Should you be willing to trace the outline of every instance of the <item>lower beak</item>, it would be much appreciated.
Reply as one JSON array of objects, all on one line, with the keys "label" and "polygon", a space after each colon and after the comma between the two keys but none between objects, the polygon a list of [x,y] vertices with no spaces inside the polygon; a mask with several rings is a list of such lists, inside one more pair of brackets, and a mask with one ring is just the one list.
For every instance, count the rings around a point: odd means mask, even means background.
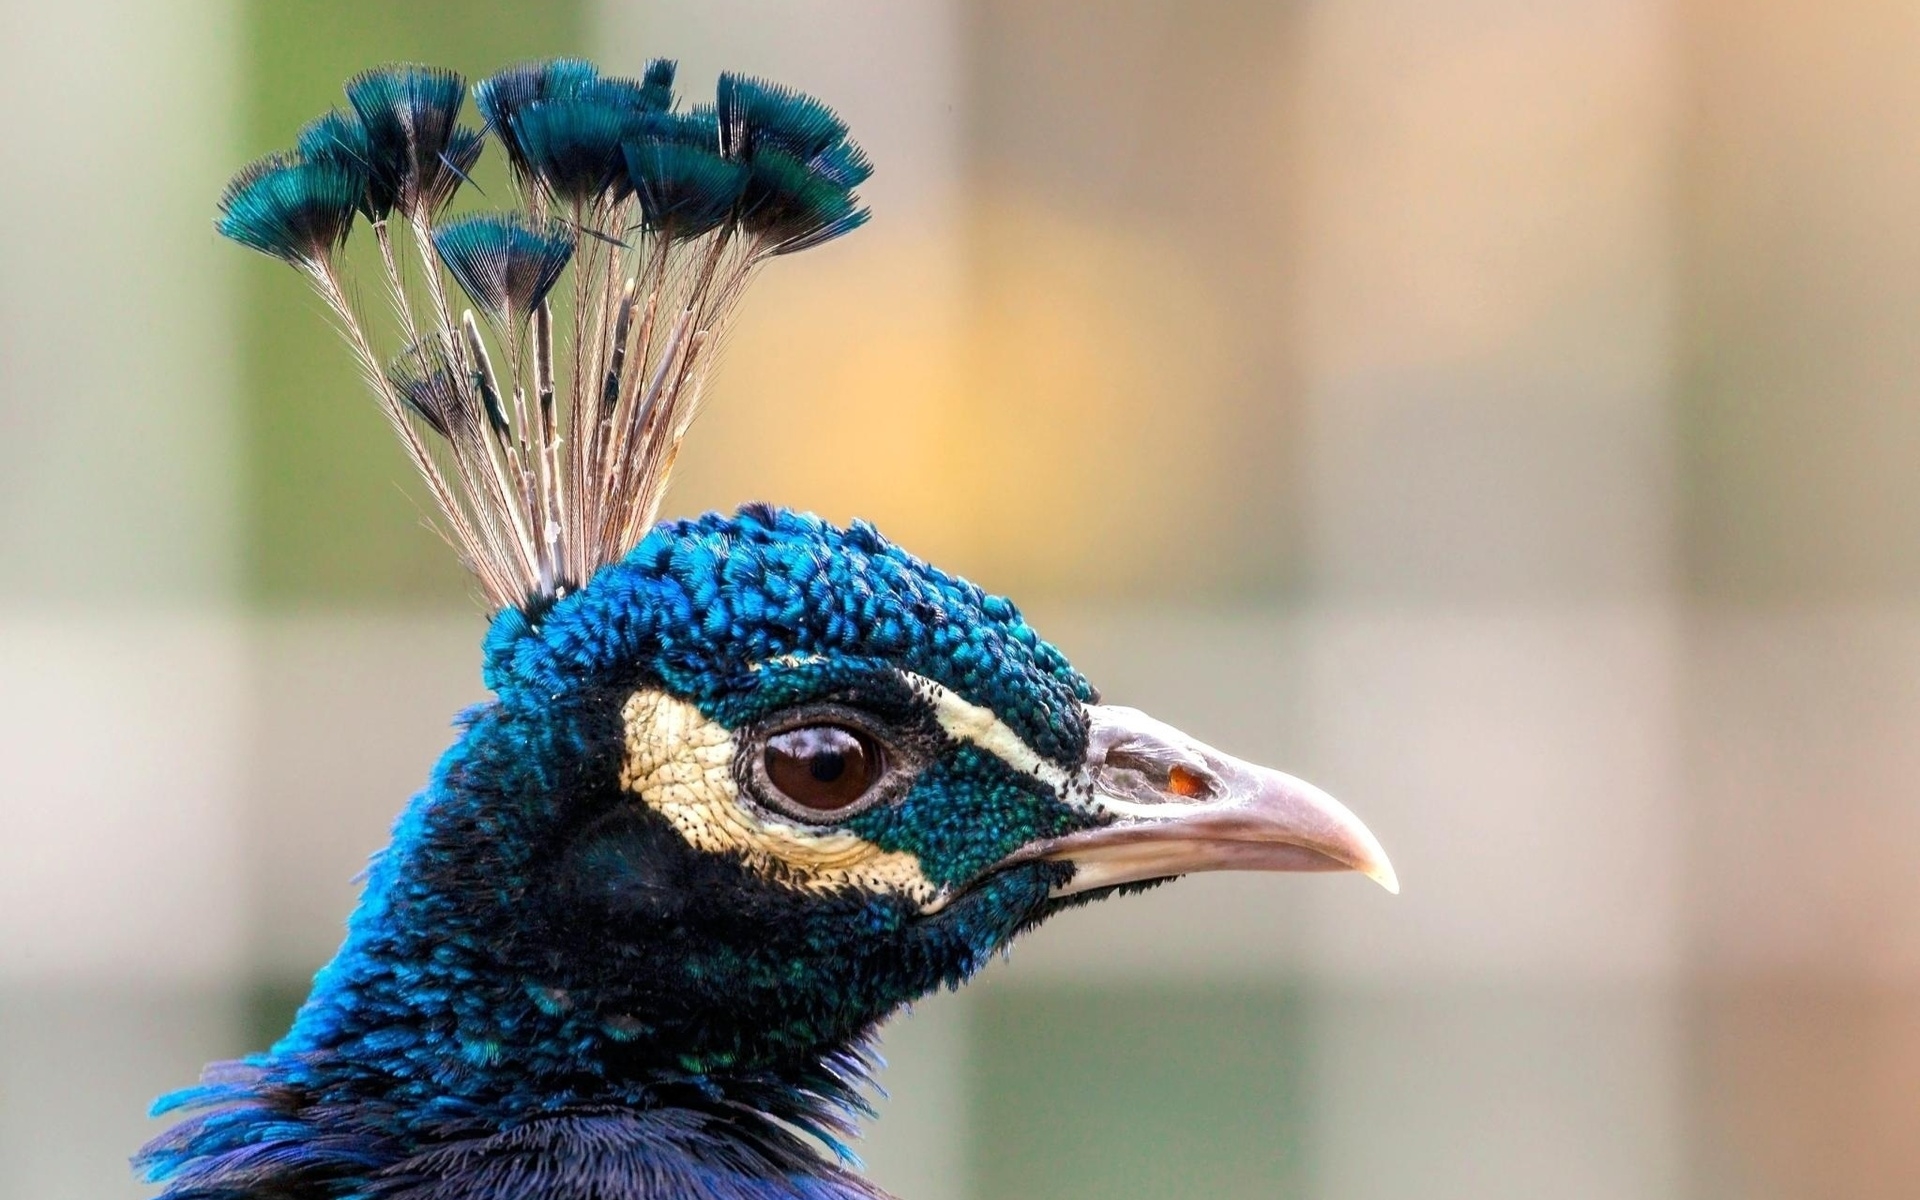
[{"label": "lower beak", "polygon": [[1052,895],[1059,897],[1130,883],[1208,871],[1358,871],[1397,895],[1398,881],[1384,850],[1365,825],[1337,800],[1303,780],[1225,755],[1134,709],[1115,706],[1089,706],[1091,724],[1087,768],[1093,790],[1092,805],[1110,820],[1107,824],[1022,847],[1006,863],[1045,861],[1070,863],[1076,870]]}]

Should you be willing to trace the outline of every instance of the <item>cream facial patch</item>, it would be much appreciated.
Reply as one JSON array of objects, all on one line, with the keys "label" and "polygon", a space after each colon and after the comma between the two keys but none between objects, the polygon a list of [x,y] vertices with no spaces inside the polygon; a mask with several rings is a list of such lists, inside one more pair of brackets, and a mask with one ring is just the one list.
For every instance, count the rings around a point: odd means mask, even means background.
[{"label": "cream facial patch", "polygon": [[787,885],[810,891],[854,889],[897,893],[923,906],[933,901],[938,891],[912,854],[884,850],[844,830],[818,830],[783,821],[760,812],[739,795],[734,769],[735,744],[729,731],[690,704],[656,689],[635,692],[622,707],[626,754],[621,773],[621,786],[661,814],[689,844],[705,852],[738,854],[752,867]]}]

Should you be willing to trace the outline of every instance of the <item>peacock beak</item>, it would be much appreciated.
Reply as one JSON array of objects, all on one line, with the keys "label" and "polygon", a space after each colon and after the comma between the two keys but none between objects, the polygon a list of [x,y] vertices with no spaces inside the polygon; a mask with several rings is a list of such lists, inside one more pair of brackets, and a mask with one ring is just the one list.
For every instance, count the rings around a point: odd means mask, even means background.
[{"label": "peacock beak", "polygon": [[1087,769],[1095,806],[1112,820],[1105,825],[1023,846],[1008,861],[1056,861],[1074,864],[1075,874],[1053,893],[1060,897],[1128,883],[1207,871],[1359,871],[1392,893],[1399,892],[1396,874],[1378,840],[1354,814],[1327,793],[1297,778],[1228,756],[1133,708],[1099,705],[1088,707],[1091,724]]}]

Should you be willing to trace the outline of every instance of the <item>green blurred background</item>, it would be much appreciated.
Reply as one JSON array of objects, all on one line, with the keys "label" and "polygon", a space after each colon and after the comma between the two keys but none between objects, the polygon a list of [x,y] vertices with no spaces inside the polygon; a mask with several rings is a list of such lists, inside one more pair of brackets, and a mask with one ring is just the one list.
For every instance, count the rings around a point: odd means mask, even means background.
[{"label": "green blurred background", "polygon": [[909,1200],[1133,1197],[1699,1199],[1920,1196],[1920,68],[1920,9],[1909,3],[1686,0],[1131,0],[1097,5],[986,0],[424,1],[0,0],[0,368],[0,1198],[138,1197],[124,1170],[149,1097],[272,1037],[337,938],[358,869],[474,699],[483,616],[316,302],[288,271],[216,241],[211,204],[232,167],[284,142],[362,66],[417,57],[478,74],[523,56],[583,52],[618,70],[675,55],[691,91],[724,66],[772,75],[836,102],[878,162],[870,229],[769,271],[753,296],[668,507],[681,514],[758,497],[877,524],[912,549],[1012,596],[1112,698],[1323,784],[1369,819],[1406,883],[1396,900],[1355,879],[1203,878],[1058,920],[963,994],[932,998],[888,1032],[887,1112],[869,1141],[873,1175]]}]

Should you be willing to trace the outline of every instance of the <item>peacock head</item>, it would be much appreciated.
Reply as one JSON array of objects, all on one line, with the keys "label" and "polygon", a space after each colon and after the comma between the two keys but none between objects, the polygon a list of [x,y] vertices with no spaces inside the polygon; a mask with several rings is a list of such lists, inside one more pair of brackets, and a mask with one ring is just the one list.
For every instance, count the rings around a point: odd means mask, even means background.
[{"label": "peacock head", "polygon": [[[298,267],[327,300],[496,613],[486,644],[485,677],[498,699],[477,709],[374,869],[348,942],[281,1051],[302,1063],[356,1055],[433,1096],[458,1091],[505,1064],[576,1092],[584,1079],[720,1079],[811,1064],[847,1051],[900,1004],[968,977],[1023,930],[1065,908],[1195,871],[1355,870],[1397,887],[1380,845],[1344,807],[1307,783],[1233,758],[1134,710],[1110,705],[1008,602],[916,559],[859,522],[848,528],[772,507],[657,524],[661,494],[740,293],[764,263],[844,234],[866,220],[853,191],[872,170],[836,115],[813,99],[771,84],[724,75],[712,105],[678,107],[671,62],[624,80],[563,59],[510,68],[473,89],[487,132],[502,146],[522,203],[515,212],[441,219],[486,141],[457,122],[465,85],[451,73],[402,65],[350,82],[350,107],[308,125],[295,151],[250,166],[223,197],[221,232]],[[370,223],[398,329],[385,356],[354,305],[341,244],[359,219]],[[456,316],[451,281],[473,304]]]},{"label": "peacock head", "polygon": [[1021,931],[1067,907],[1190,872],[1222,869],[1359,870],[1394,888],[1387,859],[1366,829],[1335,800],[1299,780],[1238,761],[1130,709],[1098,704],[1095,689],[1004,600],[916,559],[862,523],[842,530],[810,515],[751,505],[735,515],[664,524],[582,589],[534,613],[511,607],[496,617],[487,645],[487,679],[500,699],[480,712],[422,804],[403,877],[446,881],[415,916],[423,928],[457,928],[488,945],[491,963],[549,1004],[583,1008],[633,1065],[716,1073],[809,1060],[848,1044],[904,1002],[967,978]]}]

